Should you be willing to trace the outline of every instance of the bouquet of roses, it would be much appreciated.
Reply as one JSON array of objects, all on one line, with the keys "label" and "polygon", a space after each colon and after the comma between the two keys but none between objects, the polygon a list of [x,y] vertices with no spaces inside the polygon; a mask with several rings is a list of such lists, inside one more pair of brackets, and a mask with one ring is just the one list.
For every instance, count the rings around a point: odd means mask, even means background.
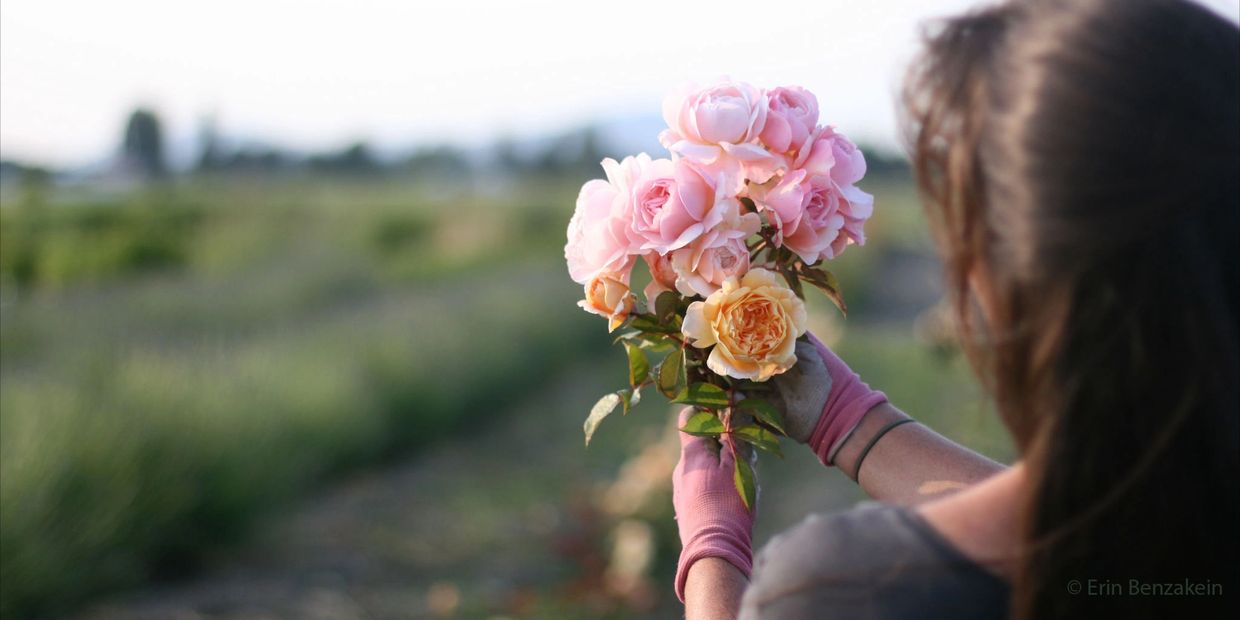
[{"label": "bouquet of roses", "polygon": [[[628,387],[602,397],[590,412],[584,427],[587,445],[600,422],[619,406],[626,414],[647,386],[695,410],[681,431],[718,438],[725,434],[779,455],[779,437],[785,435],[780,411],[761,395],[771,390],[764,382],[796,364],[795,342],[807,332],[803,282],[822,290],[841,311],[847,311],[835,276],[821,265],[854,244],[864,244],[863,225],[873,211],[873,197],[855,186],[866,171],[865,158],[852,142],[830,125],[820,125],[818,102],[812,93],[795,86],[763,90],[742,82],[725,81],[706,87],[685,87],[665,98],[663,115],[669,127],[659,137],[672,158],[653,159],[646,154],[602,161],[607,180],[591,180],[582,187],[567,232],[566,259],[571,278],[586,288],[581,308],[606,318],[628,353]],[[745,506],[752,506],[756,489],[748,461],[737,457],[734,480]],[[630,288],[632,270],[640,256],[652,276],[640,303]]]}]

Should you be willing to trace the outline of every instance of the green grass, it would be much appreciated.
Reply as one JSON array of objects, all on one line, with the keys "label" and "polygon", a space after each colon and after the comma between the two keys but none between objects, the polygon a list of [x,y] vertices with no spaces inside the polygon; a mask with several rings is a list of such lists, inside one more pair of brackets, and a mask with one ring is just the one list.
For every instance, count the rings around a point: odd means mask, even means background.
[{"label": "green grass", "polygon": [[[298,185],[241,188],[191,186],[134,194],[104,201],[0,207],[0,229],[6,248],[0,319],[0,614],[24,616],[63,611],[90,594],[191,569],[201,552],[239,539],[256,516],[312,488],[337,471],[403,454],[470,426],[483,426],[512,399],[538,387],[548,373],[607,342],[600,325],[573,304],[580,292],[567,278],[558,253],[573,194],[552,188],[518,192],[518,199],[455,195],[428,198],[408,187],[323,189]],[[166,245],[168,260],[123,260],[148,237]],[[552,232],[533,225],[562,219]]]},{"label": "green grass", "polygon": [[[241,539],[256,517],[323,483],[337,472],[402,456],[456,433],[483,431],[520,396],[539,390],[555,369],[598,351],[609,342],[602,323],[575,307],[581,290],[569,280],[562,263],[563,236],[577,187],[516,185],[495,193],[388,181],[207,179],[107,196],[73,189],[0,207],[0,614],[23,617],[64,611],[93,594],[191,570],[204,552]],[[899,403],[952,415],[929,420],[969,444],[1002,457],[1004,445],[957,368],[945,374],[908,333],[850,331],[840,354]],[[895,247],[925,252],[928,243],[908,186],[891,182],[866,188],[879,198],[867,248],[852,248],[833,264],[855,313],[864,317],[868,285],[884,250]],[[825,314],[828,303],[819,298],[810,304]]]},{"label": "green grass", "polygon": [[[6,614],[28,611],[43,601],[63,602],[100,588],[135,583],[158,575],[160,569],[181,565],[198,550],[234,539],[254,515],[308,488],[338,469],[432,442],[465,424],[485,425],[488,417],[570,358],[597,324],[581,314],[543,265],[538,265],[467,280],[424,299],[413,293],[377,299],[340,316],[314,322],[312,332],[285,329],[224,345],[203,344],[162,351],[141,347],[86,351],[55,373],[5,378],[0,398],[0,453],[4,454],[0,474],[0,538]],[[531,298],[554,299],[562,310],[529,302]],[[517,286],[530,298],[506,299]]]}]

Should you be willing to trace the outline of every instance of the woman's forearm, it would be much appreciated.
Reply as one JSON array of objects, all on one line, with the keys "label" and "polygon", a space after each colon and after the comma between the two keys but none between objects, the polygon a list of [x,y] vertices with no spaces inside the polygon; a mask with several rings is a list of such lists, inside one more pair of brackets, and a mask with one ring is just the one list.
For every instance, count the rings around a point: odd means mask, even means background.
[{"label": "woman's forearm", "polygon": [[738,615],[742,596],[748,584],[748,580],[741,571],[724,559],[713,557],[708,557],[694,562],[690,567],[684,584],[685,614],[686,620],[734,620]]},{"label": "woman's forearm", "polygon": [[907,423],[891,428],[870,449],[862,462],[859,472],[855,470],[857,459],[873,437],[888,424],[909,417],[887,402],[869,410],[835,455],[833,461],[845,474],[853,478],[872,497],[880,501],[908,505],[915,504],[975,483],[1003,470],[1004,466],[948,439],[921,424]]}]

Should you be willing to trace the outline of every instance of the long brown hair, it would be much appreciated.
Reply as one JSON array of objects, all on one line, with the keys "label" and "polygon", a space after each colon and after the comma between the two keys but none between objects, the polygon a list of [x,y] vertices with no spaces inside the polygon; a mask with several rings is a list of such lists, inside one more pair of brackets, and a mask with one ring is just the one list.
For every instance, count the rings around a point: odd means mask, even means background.
[{"label": "long brown hair", "polygon": [[[1240,237],[1240,29],[1202,7],[1183,0],[1015,0],[938,23],[927,33],[925,51],[910,73],[904,95],[905,123],[915,170],[941,250],[965,348],[1018,446],[1030,478],[1011,610],[1017,618],[1087,617],[1104,610],[1129,618],[1237,608],[1240,525],[1240,301],[1237,251]],[[1184,598],[1149,594],[1154,588],[1186,583],[1206,590]]]}]

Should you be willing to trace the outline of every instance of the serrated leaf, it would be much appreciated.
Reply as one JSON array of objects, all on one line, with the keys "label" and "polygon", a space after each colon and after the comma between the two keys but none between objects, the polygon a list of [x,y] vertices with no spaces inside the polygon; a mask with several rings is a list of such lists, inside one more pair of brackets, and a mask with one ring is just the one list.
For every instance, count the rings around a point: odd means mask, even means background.
[{"label": "serrated leaf", "polygon": [[611,393],[600,398],[592,408],[584,424],[585,442],[587,446],[601,421],[611,413],[621,403],[622,397],[617,393]]},{"label": "serrated leaf", "polygon": [[683,349],[677,349],[668,354],[660,366],[657,381],[657,386],[660,392],[670,399],[674,399],[684,388],[687,382],[684,363],[685,355]]},{"label": "serrated leaf", "polygon": [[787,432],[785,428],[782,414],[772,405],[768,402],[757,398],[748,398],[739,402],[736,406],[738,410],[749,413],[759,420],[769,425],[786,436]]},{"label": "serrated leaf", "polygon": [[649,374],[650,364],[645,352],[639,347],[632,343],[625,343],[625,347],[627,351],[629,371],[629,381],[631,386],[635,387],[646,381]]},{"label": "serrated leaf", "polygon": [[715,385],[706,383],[693,383],[680,392],[672,402],[714,409],[724,408],[730,405],[727,392]]},{"label": "serrated leaf", "polygon": [[752,512],[754,504],[756,500],[756,484],[754,478],[754,473],[747,460],[739,455],[735,458],[734,480],[734,484],[746,508]]},{"label": "serrated leaf", "polygon": [[808,268],[801,271],[802,277],[812,285],[820,289],[834,303],[844,316],[847,316],[847,306],[842,295],[838,280],[834,274],[827,270],[819,268]]},{"label": "serrated leaf", "polygon": [[769,431],[756,425],[747,425],[734,429],[732,434],[737,438],[765,451],[773,453],[783,459],[783,455],[779,443],[778,437]]},{"label": "serrated leaf", "polygon": [[671,318],[675,315],[679,307],[680,297],[675,291],[665,291],[656,297],[655,308],[655,316],[658,322],[666,324],[670,322]]},{"label": "serrated leaf", "polygon": [[713,413],[707,412],[697,412],[691,416],[680,430],[685,433],[697,436],[718,437],[724,432],[725,428],[722,422]]}]

